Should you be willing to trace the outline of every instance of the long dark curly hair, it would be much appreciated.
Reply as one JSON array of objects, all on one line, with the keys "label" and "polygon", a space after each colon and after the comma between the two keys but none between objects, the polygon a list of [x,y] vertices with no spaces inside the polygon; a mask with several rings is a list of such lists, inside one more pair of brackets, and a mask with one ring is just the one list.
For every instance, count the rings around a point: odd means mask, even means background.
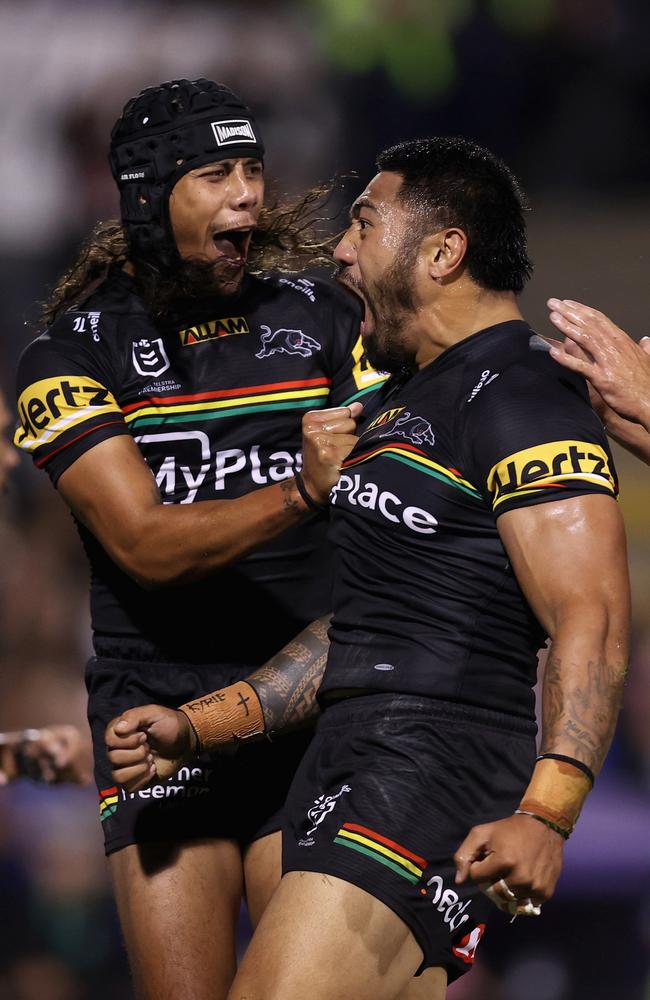
[{"label": "long dark curly hair", "polygon": [[[81,305],[104,279],[111,264],[131,263],[137,290],[152,315],[157,318],[164,316],[178,299],[198,296],[215,286],[214,263],[187,259],[171,269],[164,269],[151,262],[131,257],[125,233],[119,220],[112,219],[98,223],[84,244],[75,262],[61,277],[42,307],[41,318],[45,324],[50,325],[59,314],[74,305]],[[262,210],[249,247],[248,270],[255,273],[271,270],[295,271],[311,266],[331,266],[331,252],[339,236],[327,234],[323,227],[332,222],[337,213],[327,215],[335,195],[341,189],[342,180],[338,178],[330,182],[313,187],[290,205],[282,205],[276,201]]]}]

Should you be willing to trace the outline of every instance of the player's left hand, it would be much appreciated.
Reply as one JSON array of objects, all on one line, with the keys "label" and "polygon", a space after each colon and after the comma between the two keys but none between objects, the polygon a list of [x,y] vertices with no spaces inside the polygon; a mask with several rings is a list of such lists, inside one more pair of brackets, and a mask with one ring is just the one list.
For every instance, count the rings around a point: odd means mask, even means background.
[{"label": "player's left hand", "polygon": [[194,736],[189,721],[183,712],[158,705],[148,705],[126,710],[110,722],[105,731],[105,740],[114,781],[130,792],[138,791],[157,779],[166,780],[176,774],[180,767],[194,759]]},{"label": "player's left hand", "polygon": [[567,338],[563,344],[552,344],[550,355],[562,365],[584,376],[600,395],[606,404],[623,417],[647,426],[650,421],[650,339],[645,338],[638,344],[601,312],[579,302],[550,298],[547,303],[550,310],[550,320]]},{"label": "player's left hand", "polygon": [[537,907],[552,896],[561,871],[564,841],[560,835],[532,817],[521,815],[514,815],[504,819],[474,827],[456,851],[455,860],[457,869],[456,882],[461,883],[469,878],[482,885],[487,884],[506,905],[499,907],[511,912],[512,897],[508,895],[508,889],[519,903],[515,912],[524,914],[527,901]]}]

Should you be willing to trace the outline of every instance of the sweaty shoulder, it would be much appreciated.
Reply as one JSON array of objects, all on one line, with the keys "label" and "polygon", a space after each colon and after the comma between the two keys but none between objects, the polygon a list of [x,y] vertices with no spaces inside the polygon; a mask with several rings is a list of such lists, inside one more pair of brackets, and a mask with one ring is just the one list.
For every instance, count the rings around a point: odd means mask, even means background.
[{"label": "sweaty shoulder", "polygon": [[459,429],[468,476],[483,493],[497,514],[517,506],[548,501],[587,492],[616,493],[616,476],[604,429],[590,404],[584,379],[556,364],[548,353],[545,342],[523,322],[511,322],[479,334],[475,344],[468,343],[459,397]]}]

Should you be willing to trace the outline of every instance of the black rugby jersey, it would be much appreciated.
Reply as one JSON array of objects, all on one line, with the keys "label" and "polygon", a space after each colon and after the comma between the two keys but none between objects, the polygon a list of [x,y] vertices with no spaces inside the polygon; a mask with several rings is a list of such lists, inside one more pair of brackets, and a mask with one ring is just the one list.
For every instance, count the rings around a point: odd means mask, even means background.
[{"label": "black rugby jersey", "polygon": [[387,384],[380,413],[369,420],[334,489],[330,537],[335,547],[334,618],[330,633],[332,644],[321,694],[338,689],[361,688],[425,695],[532,718],[537,652],[546,637],[519,588],[498,535],[496,520],[503,511],[589,493],[616,495],[615,472],[602,425],[589,404],[584,380],[556,364],[525,322],[511,321],[486,329],[455,345],[390,393]]},{"label": "black rugby jersey", "polygon": [[[358,333],[359,316],[352,298],[333,284],[296,275],[276,274],[261,279],[248,276],[240,297],[199,301],[163,326],[154,324],[128,275],[114,268],[105,283],[77,310],[68,311],[24,351],[18,371],[19,421],[14,442],[46,469],[54,482],[82,453],[113,435],[131,434],[150,467],[165,503],[189,503],[212,499],[231,499],[287,478],[301,465],[301,416],[304,411],[361,398],[383,380],[365,362]],[[146,592],[120,570],[84,526],[79,527],[92,567],[91,608],[95,634],[142,638],[182,659],[198,658],[248,664],[263,661],[310,621],[330,609],[330,556],[324,519],[313,517],[224,571],[195,584]]]}]

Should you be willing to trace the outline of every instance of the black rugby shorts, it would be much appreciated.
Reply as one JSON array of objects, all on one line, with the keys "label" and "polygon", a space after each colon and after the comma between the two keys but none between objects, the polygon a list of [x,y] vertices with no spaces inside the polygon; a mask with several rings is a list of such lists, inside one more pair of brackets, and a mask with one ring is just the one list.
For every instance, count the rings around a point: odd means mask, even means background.
[{"label": "black rugby shorts", "polygon": [[100,815],[107,856],[129,844],[159,841],[184,842],[200,838],[233,839],[244,845],[282,828],[282,808],[297,766],[311,740],[311,731],[301,731],[284,737],[225,748],[217,754],[204,754],[179,771],[178,775],[132,794],[115,785],[106,752],[104,734],[107,723],[126,709],[149,703],[175,707],[191,699],[244,678],[255,667],[158,662],[150,651],[110,642],[111,656],[93,656],[85,672],[89,697],[88,714],[92,735]]},{"label": "black rugby shorts", "polygon": [[472,881],[456,886],[453,854],[473,826],[510,815],[518,805],[534,767],[536,725],[526,720],[431,699],[407,695],[371,694],[340,701],[327,707],[319,721],[313,741],[298,770],[287,800],[283,830],[283,872],[301,870],[333,875],[361,888],[390,907],[410,928],[424,955],[418,973],[431,966],[445,967],[450,983],[470,968],[488,916],[497,910]]}]

